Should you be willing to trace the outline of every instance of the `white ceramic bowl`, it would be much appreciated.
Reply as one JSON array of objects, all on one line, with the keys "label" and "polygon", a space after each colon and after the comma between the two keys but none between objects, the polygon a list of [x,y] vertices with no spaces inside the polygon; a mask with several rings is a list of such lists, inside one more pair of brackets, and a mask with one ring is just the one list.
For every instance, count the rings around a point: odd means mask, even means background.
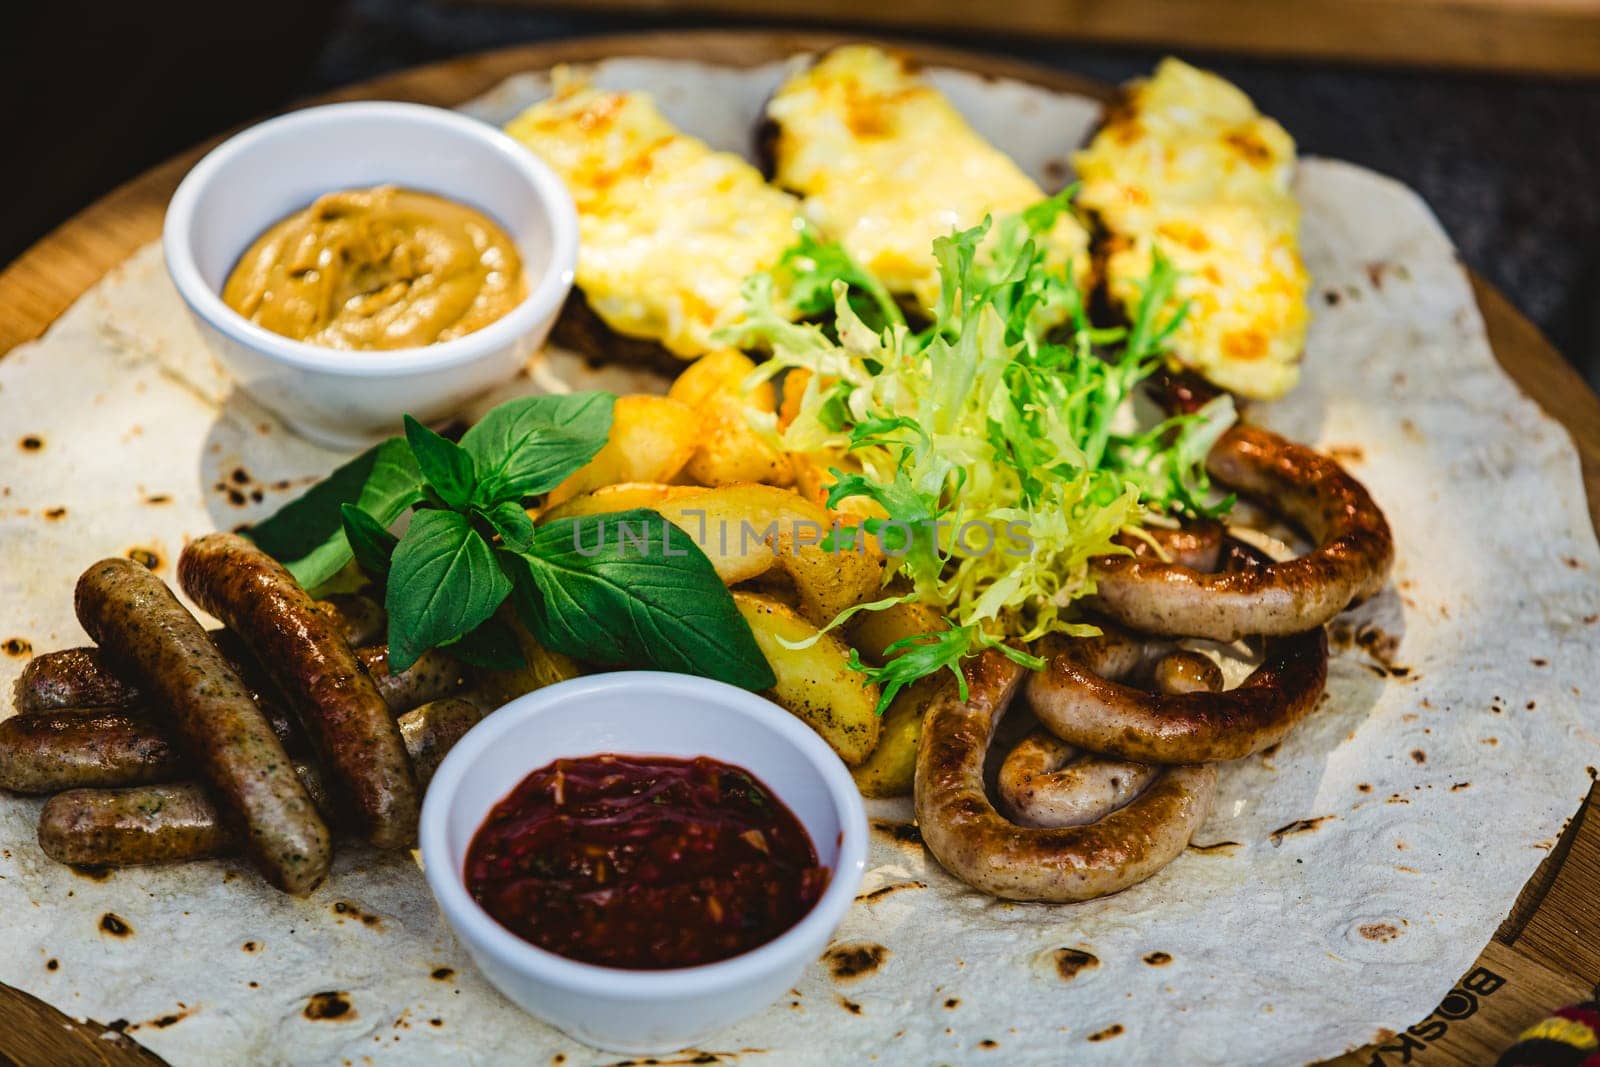
[{"label": "white ceramic bowl", "polygon": [[[572,284],[578,244],[576,210],[562,182],[524,147],[482,122],[443,109],[393,102],[360,102],[305,109],[261,123],[225,141],[200,161],[183,180],[168,206],[162,238],[167,269],[205,338],[242,390],[273,411],[298,433],[334,447],[358,447],[400,430],[402,413],[433,421],[451,415],[463,402],[514,376],[545,337]],[[340,351],[291,340],[252,323],[228,307],[219,295],[238,258],[266,228],[328,192],[388,183],[434,193],[479,209],[500,224],[520,250],[528,296],[505,316],[471,335],[424,347],[378,352]]]},{"label": "white ceramic bowl", "polygon": [[[684,1048],[781,998],[824,949],[860,889],[869,832],[859,791],[844,764],[810,728],[767,700],[726,684],[685,675],[656,672],[619,672],[570,680],[520,697],[487,717],[454,747],[431,782],[421,815],[420,844],[427,880],[446,918],[481,970],[506,996],[525,1010],[592,1046],[628,1053],[662,1053]],[[577,962],[535,947],[500,925],[472,899],[464,884],[464,862],[471,840],[492,808],[530,773],[561,757],[580,757],[604,753],[714,758],[749,770],[771,790],[802,822],[832,878],[819,901],[798,924],[763,946],[730,959],[696,967],[654,971],[615,969]]]}]

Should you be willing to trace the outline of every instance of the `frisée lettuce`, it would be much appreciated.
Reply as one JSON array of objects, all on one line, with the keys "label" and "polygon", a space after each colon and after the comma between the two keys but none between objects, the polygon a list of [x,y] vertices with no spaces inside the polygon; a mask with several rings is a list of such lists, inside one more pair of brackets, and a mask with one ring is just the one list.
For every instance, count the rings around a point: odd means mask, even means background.
[{"label": "fris\u00e9e lettuce", "polygon": [[[1095,327],[1069,269],[1047,261],[1040,238],[1069,206],[1070,189],[994,226],[988,221],[934,242],[942,287],[927,326],[914,330],[872,277],[838,248],[806,238],[772,271],[746,279],[743,315],[719,339],[771,352],[751,383],[785,374],[785,390],[805,383],[797,411],[785,427],[773,420],[766,428],[788,451],[822,457],[832,475],[827,504],[863,515],[859,531],[874,537],[887,558],[886,595],[838,617],[914,600],[938,608],[949,628],[897,642],[884,667],[853,663],[880,684],[884,707],[908,683],[947,668],[988,647],[1030,667],[1043,665],[1021,646],[1051,632],[1094,633],[1072,614],[1072,602],[1093,591],[1090,559],[1129,551],[1114,539],[1157,515],[1215,515],[1232,501],[1213,502],[1202,460],[1235,416],[1229,399],[1220,397],[1198,412],[1139,425],[1133,404],[1136,388],[1160,366],[1162,351],[1188,309],[1171,307],[1176,272],[1157,256],[1131,322],[1114,328]],[[790,321],[794,307],[812,315],[811,322]]]}]

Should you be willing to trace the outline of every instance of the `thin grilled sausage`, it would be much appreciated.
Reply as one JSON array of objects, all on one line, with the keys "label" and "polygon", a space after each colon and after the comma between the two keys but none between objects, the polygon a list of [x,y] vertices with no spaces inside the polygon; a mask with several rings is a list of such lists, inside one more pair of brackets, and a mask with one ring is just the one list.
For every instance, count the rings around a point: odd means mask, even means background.
[{"label": "thin grilled sausage", "polygon": [[42,810],[37,835],[42,851],[53,860],[70,865],[118,867],[160,862],[167,857],[196,860],[236,851],[237,837],[226,830],[204,788],[192,782],[151,785],[126,789],[76,789],[53,796]]},{"label": "thin grilled sausage", "polygon": [[415,839],[419,809],[418,790],[400,733],[374,683],[360,665],[349,645],[286,570],[249,541],[233,534],[209,534],[190,543],[181,554],[178,567],[179,582],[192,599],[238,634],[260,662],[273,664],[274,677],[297,713],[333,789],[347,797],[368,841],[380,847],[406,847]]},{"label": "thin grilled sausage", "polygon": [[1232,640],[1249,635],[1283,636],[1317,629],[1351,604],[1376,594],[1386,582],[1395,552],[1388,522],[1366,489],[1334,460],[1261,428],[1236,425],[1225,432],[1207,457],[1207,469],[1218,482],[1267,503],[1275,512],[1304,529],[1317,544],[1307,555],[1257,568],[1208,573],[1179,561],[1169,562],[1137,556],[1100,557],[1090,565],[1097,591],[1085,603],[1140,633]]},{"label": "thin grilled sausage", "polygon": [[475,704],[463,699],[446,699],[431,702],[403,715],[397,720],[420,785],[425,788],[450,750],[484,715]]},{"label": "thin grilled sausage", "polygon": [[[171,743],[164,716],[140,705],[128,708],[70,708],[22,713],[0,722],[0,788],[24,794],[49,794],[82,787],[115,788],[192,778],[196,772],[179,747]],[[440,653],[428,652],[409,670],[393,676],[387,670],[385,647],[356,651],[392,712],[399,716],[459,691],[466,680],[460,667]],[[270,725],[292,755],[305,751],[305,737],[278,702],[259,701]]]},{"label": "thin grilled sausage", "polygon": [[14,716],[0,723],[0,788],[23,794],[47,794],[78,787],[108,788],[168,781],[193,775],[193,767],[167,739],[166,733],[142,717],[115,709],[65,709]]},{"label": "thin grilled sausage", "polygon": [[[44,853],[59,862],[82,866],[116,867],[198,860],[237,851],[237,838],[222,824],[204,791],[190,782],[119,789],[74,789],[51,798],[41,811],[38,835]],[[452,746],[481,718],[482,712],[465,700],[443,700],[420,707],[401,716],[397,721],[420,779],[427,781]],[[335,814],[315,768],[301,763],[295,769],[309,793],[332,822]]]},{"label": "thin grilled sausage", "polygon": [[1086,900],[1114,892],[1148,878],[1178,856],[1209,811],[1217,776],[1211,765],[1164,767],[1137,797],[1087,825],[1041,828],[1020,826],[1005,819],[989,800],[984,781],[984,761],[994,734],[1021,681],[1024,669],[992,649],[963,665],[969,695],[963,701],[954,683],[947,686],[926,712],[918,749],[914,801],[918,824],[927,847],[946,870],[978,890],[1003,899],[1057,902]]},{"label": "thin grilled sausage", "polygon": [[[13,686],[14,706],[19,713],[67,708],[135,707],[144,700],[135,683],[119,675],[95,647],[78,647],[40,654],[27,663]],[[367,645],[382,638],[385,620],[382,608],[364,595],[336,594],[316,602],[317,610],[333,621],[353,646]],[[244,680],[259,693],[271,693],[271,686],[263,682],[259,668],[236,637],[226,630],[212,630],[208,633]]]},{"label": "thin grilled sausage", "polygon": [[1161,671],[1163,685],[1183,691],[1154,693],[1126,684],[1132,657],[1121,650],[1145,642],[1106,624],[1101,635],[1087,638],[1048,637],[1034,650],[1047,661],[1045,669],[1027,677],[1025,696],[1042,725],[1069,744],[1097,753],[1142,763],[1184,764],[1243,758],[1282,740],[1294,725],[1315,710],[1326,686],[1328,647],[1324,630],[1264,640],[1262,662],[1236,689],[1217,691],[1201,686],[1183,688]]},{"label": "thin grilled sausage", "polygon": [[78,619],[115,665],[155,698],[168,715],[174,736],[195,764],[228,819],[243,829],[247,853],[271,883],[291,893],[307,894],[326,878],[331,858],[331,836],[294,772],[284,748],[245,687],[200,626],[159,578],[131,560],[112,558],[92,565],[78,581],[75,598]]},{"label": "thin grilled sausage", "polygon": [[410,668],[398,674],[389,671],[387,645],[355,649],[356,657],[368,674],[391,712],[399,714],[459,692],[465,685],[467,678],[462,666],[441,652],[434,650],[423,653]]}]

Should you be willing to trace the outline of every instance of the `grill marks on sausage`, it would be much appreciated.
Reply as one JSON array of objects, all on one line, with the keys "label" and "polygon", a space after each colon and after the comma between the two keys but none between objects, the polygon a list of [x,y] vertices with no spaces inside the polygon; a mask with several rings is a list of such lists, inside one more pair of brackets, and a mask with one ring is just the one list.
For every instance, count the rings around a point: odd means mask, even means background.
[{"label": "grill marks on sausage", "polygon": [[282,744],[246,688],[201,627],[160,579],[137,563],[110,558],[92,566],[80,579],[75,593],[78,618],[109,660],[131,676],[168,718],[171,729],[190,754],[228,818],[244,829],[249,854],[270,882],[292,893],[307,893],[326,877],[332,853],[328,831],[293,769]]},{"label": "grill marks on sausage", "polygon": [[244,538],[231,534],[213,534],[197,539],[185,549],[179,564],[179,580],[192,599],[228,625],[262,662],[271,663],[332,783],[347,797],[367,840],[379,847],[407,847],[415,837],[419,805],[415,777],[400,734],[383,699],[344,638],[282,566]]}]

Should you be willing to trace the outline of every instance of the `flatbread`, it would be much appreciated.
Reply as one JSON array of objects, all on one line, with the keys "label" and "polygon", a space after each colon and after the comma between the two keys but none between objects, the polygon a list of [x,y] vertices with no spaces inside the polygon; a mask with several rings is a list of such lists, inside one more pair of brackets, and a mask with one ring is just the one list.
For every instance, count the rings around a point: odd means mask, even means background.
[{"label": "flatbread", "polygon": [[[1325,705],[1276,750],[1222,768],[1216,809],[1187,853],[1150,881],[1106,900],[1060,907],[994,902],[948,877],[919,845],[907,802],[874,802],[870,871],[835,944],[874,951],[834,953],[810,968],[790,997],[706,1043],[706,1053],[766,1052],[763,1062],[1143,1062],[1284,1063],[1328,1057],[1424,1017],[1470,965],[1584,796],[1600,763],[1599,557],[1571,440],[1498,369],[1459,259],[1425,204],[1400,184],[1344,163],[1308,159],[1298,177],[1316,314],[1302,386],[1285,401],[1250,409],[1252,419],[1335,452],[1372,491],[1393,524],[1399,552],[1392,586],[1338,623]],[[33,840],[38,802],[4,797],[0,802],[0,979],[81,1016],[126,1020],[128,1032],[173,1062],[611,1062],[520,1013],[481,979],[453,940],[410,858],[342,848],[329,884],[304,902],[273,892],[242,865],[224,861],[86,877],[44,859]],[[0,634],[42,651],[84,642],[70,605],[73,580],[94,558],[145,549],[168,580],[184,539],[266,515],[343,457],[289,436],[271,416],[236,394],[201,345],[151,245],[90,290],[44,337],[0,360],[0,447],[14,448],[0,473]],[[1097,116],[1094,101],[941,69],[933,76],[977,126],[1051,189],[1067,181],[1066,156]],[[598,67],[601,84],[653,88],[674,121],[721,146],[747,152],[751,125],[782,67],[746,71],[654,60],[614,60]],[[542,76],[516,77],[467,109],[500,122],[548,89]],[[657,387],[630,372],[592,372],[557,353],[536,378],[624,389]],[[26,659],[0,658],[0,692]]]}]

